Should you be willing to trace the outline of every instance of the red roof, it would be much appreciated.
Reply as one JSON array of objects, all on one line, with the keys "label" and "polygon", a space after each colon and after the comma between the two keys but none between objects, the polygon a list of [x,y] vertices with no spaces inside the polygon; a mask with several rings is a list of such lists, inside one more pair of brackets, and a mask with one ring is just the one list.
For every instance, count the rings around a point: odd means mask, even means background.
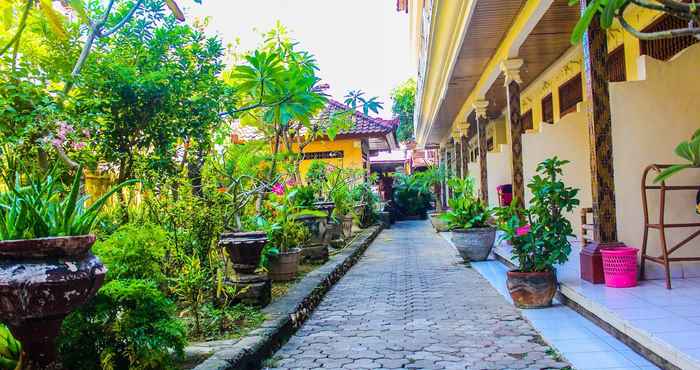
[{"label": "red roof", "polygon": [[[337,136],[353,136],[360,135],[365,136],[386,135],[395,131],[399,122],[398,118],[387,120],[377,117],[371,117],[366,115],[359,111],[354,111],[354,126],[350,129],[341,131]],[[352,110],[353,109],[343,103],[330,99],[322,115],[328,117],[332,112]]]}]

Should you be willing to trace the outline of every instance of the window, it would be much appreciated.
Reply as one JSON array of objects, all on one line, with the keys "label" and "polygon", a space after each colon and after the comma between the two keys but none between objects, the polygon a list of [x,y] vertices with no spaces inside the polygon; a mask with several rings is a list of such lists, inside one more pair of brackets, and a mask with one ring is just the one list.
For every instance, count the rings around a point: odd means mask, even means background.
[{"label": "window", "polygon": [[581,74],[580,73],[559,87],[560,116],[563,116],[568,113],[575,111],[577,103],[582,102],[582,83]]},{"label": "window", "polygon": [[542,109],[543,121],[547,123],[552,124],[553,122],[553,104],[552,95],[551,93],[544,98],[543,98],[541,103],[542,107]]},{"label": "window", "polygon": [[626,70],[624,49],[624,45],[621,45],[608,54],[608,60],[607,64],[608,74],[608,80],[611,82],[621,82],[627,80],[626,75]]},{"label": "window", "polygon": [[[684,49],[698,42],[697,39],[691,36],[686,36],[682,37],[675,37],[667,39],[655,40],[640,40],[640,50],[642,55],[647,55],[656,59],[667,61]],[[667,15],[665,15],[642,31],[647,32],[654,32],[687,27],[687,22],[683,20]]]},{"label": "window", "polygon": [[522,129],[524,133],[526,130],[530,130],[534,128],[533,122],[532,109],[530,109],[521,116]]}]

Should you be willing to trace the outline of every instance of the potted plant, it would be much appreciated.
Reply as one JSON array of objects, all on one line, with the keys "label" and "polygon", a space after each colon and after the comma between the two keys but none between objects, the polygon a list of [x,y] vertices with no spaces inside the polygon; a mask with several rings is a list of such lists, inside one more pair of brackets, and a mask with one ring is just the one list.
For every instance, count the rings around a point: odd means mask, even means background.
[{"label": "potted plant", "polygon": [[508,290],[516,306],[522,308],[538,308],[550,306],[557,289],[555,266],[567,262],[571,249],[568,238],[573,232],[570,222],[564,217],[564,212],[571,212],[579,203],[577,197],[578,189],[566,186],[559,177],[562,173],[562,167],[569,162],[555,157],[539,163],[537,169],[538,175],[534,176],[528,186],[533,195],[529,208],[509,212],[510,218],[501,222],[501,229],[504,233],[503,239],[510,241],[513,246],[513,260],[517,262],[518,268],[508,272],[507,279]]},{"label": "potted plant", "polygon": [[281,195],[276,194],[269,200],[270,211],[267,218],[260,216],[257,220],[261,228],[266,231],[269,241],[263,253],[263,265],[267,268],[269,277],[274,281],[287,281],[292,280],[296,277],[303,247],[311,244],[311,234],[308,227],[300,220],[305,216],[323,217],[323,212],[305,209],[299,206],[295,199],[297,195],[298,189],[290,188]]},{"label": "potted plant", "polygon": [[448,224],[448,228],[452,231],[452,235],[451,239],[461,256],[466,261],[482,261],[487,259],[493,246],[495,239],[496,228],[490,225],[489,223],[492,212],[484,203],[475,197],[465,194],[461,194],[449,200],[450,210],[440,216]]},{"label": "potted plant", "polygon": [[378,218],[378,208],[379,198],[372,190],[369,184],[364,182],[353,187],[351,191],[351,195],[354,203],[359,225],[362,228],[366,228],[374,224]]},{"label": "potted plant", "polygon": [[333,213],[333,219],[337,221],[341,226],[342,235],[347,239],[352,236],[352,229],[354,217],[353,218],[354,209],[349,186],[346,182],[341,182],[332,189],[330,193],[330,196],[335,206]]},{"label": "potted plant", "polygon": [[16,172],[13,178],[5,177],[7,190],[0,192],[0,294],[0,321],[6,324],[12,333],[22,344],[24,368],[42,369],[60,366],[57,362],[55,342],[64,318],[71,312],[91,299],[103,283],[106,269],[90,251],[96,237],[90,233],[96,224],[101,209],[112,195],[135,180],[125,182],[113,188],[88,206],[86,202],[89,197],[80,194],[82,168],[78,167],[69,190],[59,180],[57,171],[53,170],[40,179],[30,175],[22,176]]},{"label": "potted plant", "polygon": [[310,185],[302,185],[294,187],[294,192],[288,194],[295,207],[299,210],[317,211],[315,212],[307,212],[297,215],[296,219],[304,224],[308,228],[311,235],[311,242],[315,244],[324,244],[327,222],[327,210],[320,208],[317,204],[317,188]]},{"label": "potted plant", "polygon": [[229,144],[220,154],[213,156],[206,170],[211,172],[218,184],[218,190],[227,201],[230,210],[227,214],[233,218],[223,221],[229,231],[221,234],[219,246],[225,249],[234,271],[239,274],[253,274],[259,265],[263,249],[267,242],[267,236],[266,231],[246,229],[242,217],[245,209],[255,197],[267,188],[266,184],[260,180],[263,176],[259,168],[259,164],[263,159],[259,143]]},{"label": "potted plant", "polygon": [[442,165],[438,166],[434,165],[430,165],[427,170],[416,174],[418,175],[419,181],[423,182],[426,189],[431,189],[435,197],[435,210],[427,214],[434,228],[438,232],[448,231],[447,223],[439,216],[444,212],[441,199],[441,188],[440,184],[445,181],[446,175],[445,167]]}]

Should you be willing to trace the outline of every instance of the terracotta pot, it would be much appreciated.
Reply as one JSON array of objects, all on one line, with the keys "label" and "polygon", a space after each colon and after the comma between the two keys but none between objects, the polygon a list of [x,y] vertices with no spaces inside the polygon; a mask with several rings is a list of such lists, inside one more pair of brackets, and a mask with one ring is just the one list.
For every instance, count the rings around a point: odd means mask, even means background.
[{"label": "terracotta pot", "polygon": [[343,235],[346,239],[352,237],[353,217],[349,215],[347,215],[342,218],[342,233]]},{"label": "terracotta pot", "polygon": [[459,229],[452,230],[452,235],[451,239],[462,258],[466,261],[483,261],[487,259],[495,242],[496,229],[492,227],[485,227],[481,228]]},{"label": "terracotta pot", "polygon": [[252,232],[223,233],[219,242],[219,246],[226,248],[227,253],[231,261],[233,269],[239,274],[253,274],[259,265],[262,251],[268,240],[265,232],[258,231]]},{"label": "terracotta pot", "polygon": [[509,271],[507,274],[507,287],[515,305],[519,308],[542,308],[551,306],[552,302],[557,290],[557,282],[556,275],[553,271],[543,272],[531,272]]},{"label": "terracotta pot", "polygon": [[329,257],[329,248],[327,244],[312,244],[305,246],[301,249],[301,253],[302,259],[306,261],[317,262],[324,262],[328,261]]},{"label": "terracotta pot", "polygon": [[443,213],[430,213],[428,216],[432,225],[436,231],[437,232],[445,232],[449,230],[447,221],[442,220],[440,217]]},{"label": "terracotta pot", "polygon": [[299,264],[301,254],[301,250],[297,248],[298,249],[291,250],[287,252],[283,252],[270,260],[268,271],[268,275],[272,281],[290,281],[295,279]]},{"label": "terracotta pot", "polygon": [[297,218],[296,219],[304,224],[309,231],[311,235],[311,243],[318,244],[323,243],[325,237],[327,220],[326,217],[317,216],[311,215],[305,215]]},{"label": "terracotta pot", "polygon": [[107,270],[97,258],[89,252],[95,240],[94,234],[84,236],[47,238],[26,240],[0,241],[0,314],[0,321],[6,324],[12,333],[21,343],[26,356],[25,368],[34,369],[59,369],[55,342],[65,317],[94,296],[102,285]]}]

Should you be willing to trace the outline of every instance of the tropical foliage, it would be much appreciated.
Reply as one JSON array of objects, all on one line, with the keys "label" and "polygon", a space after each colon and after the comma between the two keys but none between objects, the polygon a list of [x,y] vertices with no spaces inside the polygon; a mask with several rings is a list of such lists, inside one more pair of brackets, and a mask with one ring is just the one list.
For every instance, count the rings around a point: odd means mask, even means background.
[{"label": "tropical foliage", "polygon": [[686,160],[689,163],[673,165],[661,171],[654,181],[659,182],[665,181],[672,176],[679,172],[689,168],[696,168],[700,167],[700,129],[695,131],[690,140],[682,142],[675,148],[674,153],[678,156]]},{"label": "tropical foliage", "polygon": [[408,175],[397,173],[394,177],[394,191],[393,198],[400,212],[407,216],[414,216],[423,215],[430,206],[431,196],[430,189],[422,176],[417,173]]},{"label": "tropical foliage", "polygon": [[493,210],[482,201],[475,196],[475,181],[472,177],[468,176],[464,178],[452,178],[448,180],[448,185],[451,190],[452,197],[447,201],[450,209],[439,217],[448,223],[448,228],[452,230],[457,229],[463,229],[489,227]]},{"label": "tropical foliage", "polygon": [[90,205],[85,205],[90,196],[80,194],[80,185],[82,177],[82,171],[80,166],[74,176],[70,189],[66,190],[62,182],[57,177],[58,171],[50,171],[42,180],[29,175],[27,184],[23,183],[21,174],[16,171],[13,177],[5,177],[8,190],[0,193],[0,240],[25,239],[38,238],[54,236],[71,236],[88,234],[95,227],[99,213],[111,196],[125,186],[136,182],[136,180],[126,181],[113,188]]},{"label": "tropical foliage", "polygon": [[566,262],[571,251],[571,247],[568,239],[573,233],[571,224],[564,214],[573,210],[579,203],[577,198],[578,190],[568,186],[559,178],[563,173],[563,166],[570,162],[553,157],[544,161],[537,166],[537,174],[528,185],[533,195],[530,205],[527,209],[518,208],[516,201],[509,207],[500,211],[500,227],[504,234],[503,239],[510,241],[513,246],[513,259],[518,262],[519,270],[524,272],[553,271],[555,265]]},{"label": "tropical foliage", "polygon": [[[369,184],[361,183],[357,173],[315,163],[310,183],[304,184],[299,176],[303,148],[320,136],[333,140],[338,133],[351,126],[354,110],[378,113],[383,103],[357,89],[345,96],[346,109],[324,112],[329,99],[319,77],[317,60],[279,24],[263,35],[261,45],[244,55],[225,47],[218,36],[209,36],[206,19],[180,23],[185,16],[173,0],[91,1],[8,0],[0,2],[0,117],[0,240],[96,234],[98,240],[92,250],[108,268],[106,281],[94,299],[65,319],[59,352],[67,369],[173,369],[188,340],[233,338],[262,323],[264,316],[259,309],[236,303],[241,292],[225,283],[231,273],[227,253],[217,245],[222,232],[264,230],[271,238],[264,258],[303,245],[310,235],[298,218],[304,215],[325,215],[312,209],[317,200],[334,200],[338,217],[350,214],[361,204],[360,221],[365,226],[376,220],[377,200]],[[4,327],[0,327],[0,369],[18,361],[18,344]],[[254,127],[261,136],[241,142],[231,131],[240,127]]]},{"label": "tropical foliage", "polygon": [[399,125],[396,132],[397,138],[400,142],[407,142],[415,139],[414,134],[414,116],[416,88],[416,80],[412,78],[397,86],[391,93],[391,97],[393,101],[392,108],[392,112],[394,116],[399,118]]},{"label": "tropical foliage", "polygon": [[[600,25],[604,30],[610,28],[616,19],[623,29],[642,40],[654,40],[685,36],[696,36],[700,34],[700,17],[696,3],[677,0],[666,0],[655,2],[650,2],[642,0],[593,0],[588,2],[581,16],[572,33],[571,42],[576,45],[582,41],[584,32],[589,28],[596,17],[598,17]],[[625,10],[632,5],[651,10],[663,12],[687,22],[689,27],[662,31],[650,32],[640,31],[632,26],[625,17]],[[569,5],[579,7],[581,0],[569,0]]]}]

